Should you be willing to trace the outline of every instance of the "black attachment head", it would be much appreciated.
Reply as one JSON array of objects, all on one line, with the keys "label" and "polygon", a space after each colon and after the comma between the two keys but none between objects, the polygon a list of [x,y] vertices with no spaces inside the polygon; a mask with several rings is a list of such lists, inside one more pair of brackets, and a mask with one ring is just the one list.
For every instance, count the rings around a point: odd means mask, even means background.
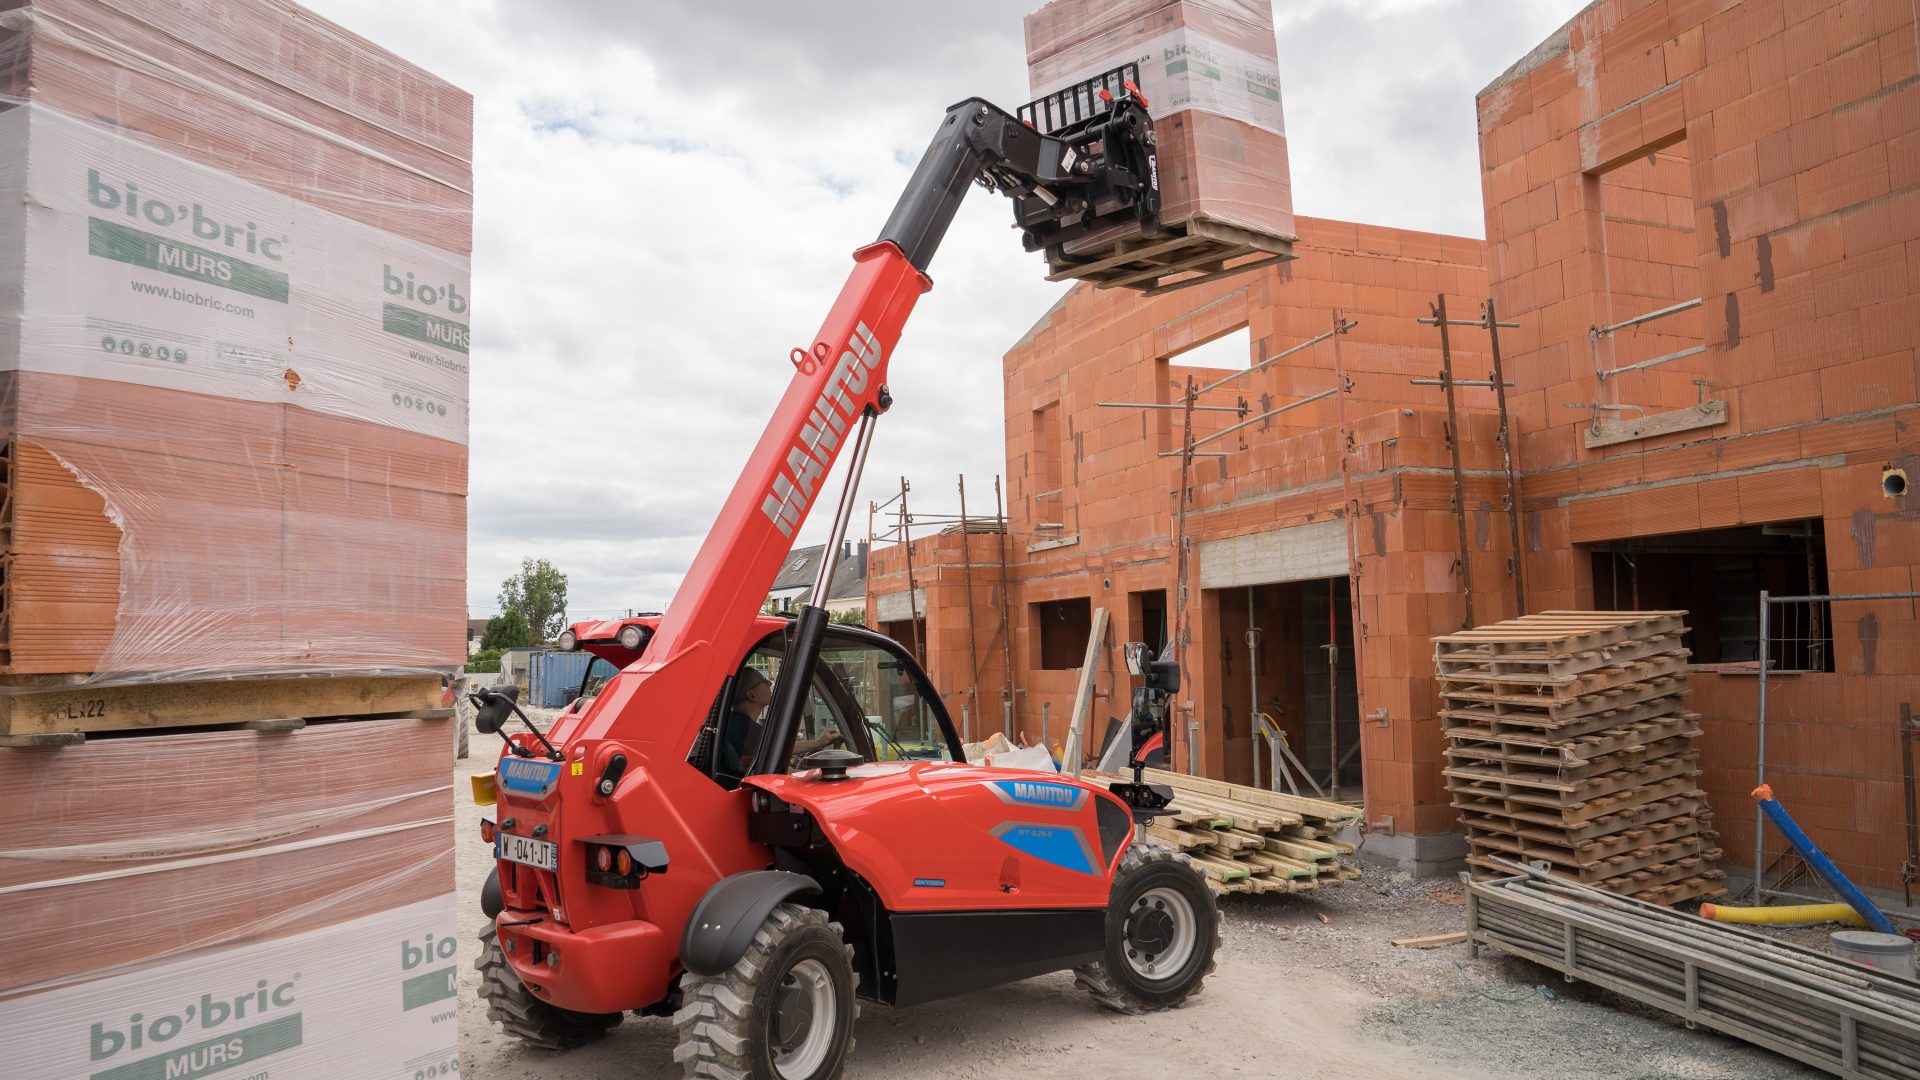
[{"label": "black attachment head", "polygon": [[824,782],[838,782],[848,779],[848,769],[864,763],[864,759],[859,753],[839,748],[829,748],[812,752],[797,763],[804,769],[818,769],[820,773],[819,779]]}]

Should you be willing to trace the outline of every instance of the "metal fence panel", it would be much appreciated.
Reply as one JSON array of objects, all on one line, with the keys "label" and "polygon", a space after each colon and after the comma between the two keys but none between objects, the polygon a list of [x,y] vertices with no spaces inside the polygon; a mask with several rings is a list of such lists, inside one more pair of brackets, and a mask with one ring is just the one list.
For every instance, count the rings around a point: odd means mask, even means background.
[{"label": "metal fence panel", "polygon": [[[1762,592],[1759,608],[1760,664],[1758,715],[1758,780],[1772,787],[1782,805],[1858,886],[1904,893],[1909,907],[1920,878],[1920,821],[1916,821],[1916,775],[1920,762],[1920,593],[1777,597]],[[1828,891],[1777,832],[1760,820],[1757,806],[1753,872],[1757,896],[1829,900]]]}]

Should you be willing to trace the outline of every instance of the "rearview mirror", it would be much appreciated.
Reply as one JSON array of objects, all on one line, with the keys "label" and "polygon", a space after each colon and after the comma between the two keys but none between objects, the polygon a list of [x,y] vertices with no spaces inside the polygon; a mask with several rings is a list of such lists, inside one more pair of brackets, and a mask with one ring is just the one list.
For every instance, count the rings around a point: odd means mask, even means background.
[{"label": "rearview mirror", "polygon": [[503,687],[483,689],[469,697],[476,708],[474,729],[484,734],[497,734],[513,714],[519,691],[517,685],[509,684]]}]

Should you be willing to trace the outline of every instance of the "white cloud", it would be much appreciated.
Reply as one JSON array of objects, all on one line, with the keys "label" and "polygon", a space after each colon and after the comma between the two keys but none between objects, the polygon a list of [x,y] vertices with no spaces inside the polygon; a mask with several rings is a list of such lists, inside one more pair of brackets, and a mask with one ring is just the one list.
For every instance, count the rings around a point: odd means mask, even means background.
[{"label": "white cloud", "polygon": [[[850,267],[850,252],[875,236],[947,104],[978,93],[1011,108],[1026,96],[1020,16],[1034,0],[929,5],[853,0],[833,4],[480,0],[307,0],[317,12],[476,93],[476,220],[469,594],[474,615],[493,612],[498,582],[527,556],[548,557],[570,575],[572,608],[582,614],[664,606],[787,382],[787,351],[812,337]],[[1573,0],[1285,0],[1277,24],[1299,212],[1473,235],[1482,229],[1472,95],[1583,5]],[[1064,291],[1041,280],[1039,259],[1021,251],[1003,201],[980,193],[963,208],[931,270],[937,288],[922,300],[891,366],[896,403],[877,435],[861,499],[884,499],[909,475],[918,509],[951,511],[956,472],[967,473],[971,508],[990,507],[992,476],[1003,471],[1001,355]],[[828,496],[800,539],[817,543],[833,503]]]}]

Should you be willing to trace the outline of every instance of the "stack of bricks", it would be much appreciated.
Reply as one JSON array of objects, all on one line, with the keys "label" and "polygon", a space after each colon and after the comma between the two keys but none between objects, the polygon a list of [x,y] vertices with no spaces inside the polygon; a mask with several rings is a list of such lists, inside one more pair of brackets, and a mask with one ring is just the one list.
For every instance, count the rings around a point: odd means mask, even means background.
[{"label": "stack of bricks", "polygon": [[1662,905],[1720,894],[1725,874],[1714,866],[1721,856],[1704,792],[1699,790],[1698,715],[1686,709],[1688,651],[1682,643],[1684,611],[1648,612],[1546,612],[1433,639],[1450,759],[1445,775],[1472,848],[1469,861],[1479,877],[1512,872],[1497,860],[1542,864],[1555,876]]},{"label": "stack of bricks", "polygon": [[243,674],[455,668],[464,657],[467,378],[472,108],[471,95],[282,0],[238,4],[0,0],[0,178],[0,321],[13,332],[0,346],[0,676]]}]

